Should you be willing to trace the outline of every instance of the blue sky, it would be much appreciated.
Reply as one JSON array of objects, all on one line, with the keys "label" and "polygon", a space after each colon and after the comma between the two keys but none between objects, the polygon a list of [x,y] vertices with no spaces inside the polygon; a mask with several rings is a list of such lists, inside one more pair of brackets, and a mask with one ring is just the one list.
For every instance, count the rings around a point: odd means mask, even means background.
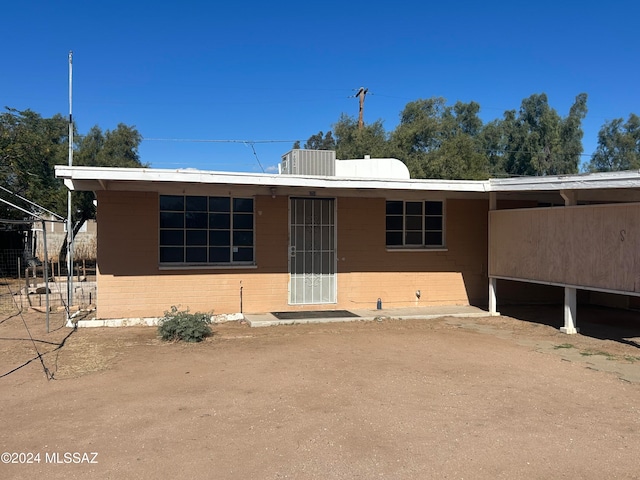
[{"label": "blue sky", "polygon": [[[450,103],[477,101],[485,122],[502,117],[505,110],[518,109],[522,100],[534,93],[547,93],[550,105],[565,116],[578,93],[587,92],[589,113],[583,124],[585,162],[596,148],[598,131],[605,121],[640,113],[640,42],[638,36],[639,1],[631,0],[591,1],[452,1],[342,2],[240,1],[227,5],[209,1],[34,1],[26,0],[3,5],[3,44],[0,83],[1,106],[33,110],[44,116],[68,113],[68,52],[73,50],[73,116],[81,135],[97,124],[105,131],[123,123],[137,127],[144,139],[140,147],[141,160],[156,168],[187,168],[252,172],[271,171],[296,140],[303,142],[314,133],[330,130],[342,113],[357,117],[358,101],[351,97],[361,85],[370,89],[365,104],[365,123],[381,119],[387,132],[394,129],[407,102],[441,95]],[[225,140],[258,142],[252,144]]]}]

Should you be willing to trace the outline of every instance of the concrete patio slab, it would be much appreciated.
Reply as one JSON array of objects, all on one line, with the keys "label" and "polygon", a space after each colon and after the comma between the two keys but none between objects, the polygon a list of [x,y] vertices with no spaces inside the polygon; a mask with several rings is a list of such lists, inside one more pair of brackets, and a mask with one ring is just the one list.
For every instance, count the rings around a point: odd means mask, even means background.
[{"label": "concrete patio slab", "polygon": [[315,323],[347,322],[360,321],[373,321],[387,318],[402,319],[413,319],[420,318],[425,319],[438,318],[446,316],[459,317],[482,317],[491,315],[488,311],[474,306],[464,305],[456,306],[428,306],[378,309],[349,309],[350,312],[357,315],[357,317],[348,316],[342,317],[325,317],[302,319],[279,319],[271,313],[258,313],[244,314],[245,321],[252,327],[265,327],[270,326]]}]

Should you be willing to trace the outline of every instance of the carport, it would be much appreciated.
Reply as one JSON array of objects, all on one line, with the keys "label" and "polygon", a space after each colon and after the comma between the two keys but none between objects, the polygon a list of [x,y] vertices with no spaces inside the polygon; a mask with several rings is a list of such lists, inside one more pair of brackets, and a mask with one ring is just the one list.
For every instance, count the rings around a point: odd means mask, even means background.
[{"label": "carport", "polygon": [[568,334],[577,333],[577,291],[582,290],[627,296],[631,302],[640,295],[640,256],[640,173],[635,171],[609,173],[490,180],[489,231],[489,312],[496,315],[498,298],[497,280],[509,280],[564,288],[564,325],[560,330]]}]

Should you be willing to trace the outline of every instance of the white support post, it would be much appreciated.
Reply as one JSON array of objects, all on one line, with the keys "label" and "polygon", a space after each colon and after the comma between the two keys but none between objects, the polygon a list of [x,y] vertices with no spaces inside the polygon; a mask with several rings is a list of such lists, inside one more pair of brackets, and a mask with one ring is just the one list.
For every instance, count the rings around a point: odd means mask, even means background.
[{"label": "white support post", "polygon": [[578,333],[578,329],[576,327],[577,299],[577,292],[576,288],[569,287],[565,287],[564,317],[564,327],[560,327],[560,331],[567,334],[574,334]]},{"label": "white support post", "polygon": [[[577,292],[576,288],[569,287],[565,287],[564,314],[564,327],[560,327],[560,331],[567,334],[574,334],[578,333],[578,329],[576,328],[577,314]],[[565,202],[565,207],[574,206],[578,204],[577,193],[575,190],[561,190],[560,193]]]},{"label": "white support post", "polygon": [[497,280],[494,278],[489,278],[489,314],[492,316],[497,316],[500,314],[497,310],[497,301],[496,288]]},{"label": "white support post", "polygon": [[[497,310],[497,279],[489,277],[489,292],[488,304],[489,314],[492,316],[497,316],[500,314]],[[491,252],[492,248],[491,239],[491,220],[490,212],[497,209],[497,197],[495,192],[489,192],[489,200],[488,239],[488,262],[491,263]]]}]

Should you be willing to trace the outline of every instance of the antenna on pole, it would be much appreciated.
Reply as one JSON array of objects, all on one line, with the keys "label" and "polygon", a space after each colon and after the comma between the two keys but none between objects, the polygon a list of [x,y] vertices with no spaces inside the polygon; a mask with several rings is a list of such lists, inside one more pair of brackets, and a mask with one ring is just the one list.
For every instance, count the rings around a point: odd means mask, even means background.
[{"label": "antenna on pole", "polygon": [[368,88],[360,87],[355,95],[350,98],[359,97],[359,109],[358,130],[362,130],[364,126],[363,115],[365,98],[368,92]]},{"label": "antenna on pole", "polygon": [[[67,286],[68,318],[70,315],[70,309],[73,303],[73,236],[72,213],[72,191],[68,188],[67,207]],[[73,164],[73,130],[72,107],[72,61],[73,53],[71,50],[68,57],[69,67],[69,146],[68,161],[70,168]]]}]

